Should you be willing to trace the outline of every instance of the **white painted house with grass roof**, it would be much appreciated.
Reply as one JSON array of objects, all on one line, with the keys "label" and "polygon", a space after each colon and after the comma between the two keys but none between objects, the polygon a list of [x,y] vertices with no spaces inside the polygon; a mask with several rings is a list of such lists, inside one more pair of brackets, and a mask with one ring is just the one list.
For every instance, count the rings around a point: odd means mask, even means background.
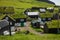
[{"label": "white painted house with grass roof", "polygon": [[39,15],[39,12],[27,12],[27,15],[30,16]]},{"label": "white painted house with grass roof", "polygon": [[32,18],[36,18],[34,17],[38,18],[39,14],[39,12],[27,12],[27,15]]}]

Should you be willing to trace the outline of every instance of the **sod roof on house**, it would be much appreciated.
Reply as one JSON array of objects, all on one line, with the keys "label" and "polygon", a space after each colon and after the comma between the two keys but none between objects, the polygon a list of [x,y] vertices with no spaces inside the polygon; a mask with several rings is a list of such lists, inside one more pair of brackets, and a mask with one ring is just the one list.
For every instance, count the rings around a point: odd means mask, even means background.
[{"label": "sod roof on house", "polygon": [[0,14],[0,20],[6,15]]},{"label": "sod roof on house", "polygon": [[9,16],[13,17],[11,18],[26,18],[27,16],[23,14],[14,14]]},{"label": "sod roof on house", "polygon": [[[26,18],[28,16],[24,15],[14,14],[7,14],[10,18],[14,20],[14,18]],[[6,16],[6,14],[0,14],[0,20]]]},{"label": "sod roof on house", "polygon": [[51,20],[53,21],[46,22],[49,29],[50,28],[60,28],[60,20]]}]

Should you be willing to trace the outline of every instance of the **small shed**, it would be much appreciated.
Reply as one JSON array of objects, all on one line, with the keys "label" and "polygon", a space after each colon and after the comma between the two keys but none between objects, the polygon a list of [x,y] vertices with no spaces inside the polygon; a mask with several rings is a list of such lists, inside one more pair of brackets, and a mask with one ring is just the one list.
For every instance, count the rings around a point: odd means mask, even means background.
[{"label": "small shed", "polygon": [[32,18],[38,18],[39,16],[39,12],[27,12],[27,15]]},{"label": "small shed", "polygon": [[15,26],[21,27],[19,26],[23,27],[26,26],[26,18],[19,18],[15,19],[16,21]]}]

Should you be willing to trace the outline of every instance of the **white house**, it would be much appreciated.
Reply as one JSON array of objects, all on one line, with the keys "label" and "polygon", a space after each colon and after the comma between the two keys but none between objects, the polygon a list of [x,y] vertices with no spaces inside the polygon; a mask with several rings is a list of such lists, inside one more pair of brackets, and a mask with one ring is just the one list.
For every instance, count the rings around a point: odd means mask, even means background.
[{"label": "white house", "polygon": [[27,12],[27,15],[32,18],[38,18],[39,14],[39,12]]},{"label": "white house", "polygon": [[34,15],[39,15],[39,12],[27,12],[27,15],[31,16]]},{"label": "white house", "polygon": [[41,8],[39,9],[41,13],[47,12],[46,11],[46,9],[45,8]]}]

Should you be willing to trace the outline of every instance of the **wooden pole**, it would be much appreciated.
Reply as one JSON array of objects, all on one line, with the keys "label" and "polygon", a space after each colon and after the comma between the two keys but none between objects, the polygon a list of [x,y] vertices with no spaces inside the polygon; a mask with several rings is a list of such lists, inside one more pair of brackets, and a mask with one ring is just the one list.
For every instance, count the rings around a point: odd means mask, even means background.
[{"label": "wooden pole", "polygon": [[9,33],[11,37],[11,30],[10,21],[9,23]]}]

